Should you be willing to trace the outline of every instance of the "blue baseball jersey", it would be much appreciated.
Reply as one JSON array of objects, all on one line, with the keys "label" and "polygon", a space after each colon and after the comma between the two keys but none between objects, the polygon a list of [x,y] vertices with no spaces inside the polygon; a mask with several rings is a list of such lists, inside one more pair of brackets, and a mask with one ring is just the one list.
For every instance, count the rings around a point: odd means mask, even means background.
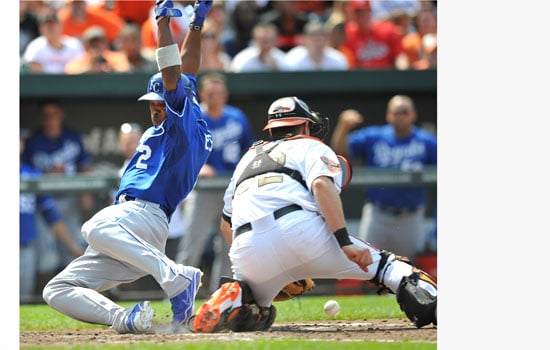
[{"label": "blue baseball jersey", "polygon": [[84,146],[81,136],[77,131],[65,126],[63,127],[61,135],[55,139],[48,138],[40,129],[35,131],[32,136],[27,139],[22,157],[23,161],[44,173],[49,172],[56,167],[63,166],[63,174],[68,175],[74,175],[83,168],[91,165],[91,158]]},{"label": "blue baseball jersey", "polygon": [[203,111],[203,117],[207,122],[214,139],[213,149],[207,161],[208,164],[215,168],[218,174],[223,175],[231,174],[235,168],[241,157],[249,148],[255,140],[251,132],[249,123],[247,117],[241,109],[226,104],[223,108],[222,115],[216,120]]},{"label": "blue baseball jersey", "polygon": [[169,218],[179,203],[186,197],[196,184],[199,171],[206,161],[212,149],[213,140],[207,124],[202,115],[196,93],[196,76],[183,74],[176,89],[171,91],[164,91],[167,117],[159,126],[152,126],[144,132],[137,147],[136,152],[130,160],[122,176],[116,198],[124,194],[159,204],[163,210],[167,213]]},{"label": "blue baseball jersey", "polygon": [[[351,132],[348,136],[348,149],[351,158],[362,159],[367,167],[388,169],[393,168],[405,171],[417,171],[422,169],[424,165],[437,165],[437,147],[436,136],[415,126],[410,136],[403,138],[397,138],[394,132],[393,126],[389,125],[367,127]],[[399,209],[408,209],[413,210],[426,202],[426,189],[422,187],[394,187],[380,188],[368,188],[364,191],[366,196],[372,203]]]},{"label": "blue baseball jersey", "polygon": [[[31,193],[20,193],[20,245],[24,246],[33,242],[36,238],[38,233],[36,219],[36,215],[38,214],[42,215],[46,222],[51,225],[62,219],[60,214],[56,208],[52,197],[45,195],[38,195]],[[26,179],[33,178],[42,176],[41,172],[33,168],[29,164],[20,163],[20,179]]]}]

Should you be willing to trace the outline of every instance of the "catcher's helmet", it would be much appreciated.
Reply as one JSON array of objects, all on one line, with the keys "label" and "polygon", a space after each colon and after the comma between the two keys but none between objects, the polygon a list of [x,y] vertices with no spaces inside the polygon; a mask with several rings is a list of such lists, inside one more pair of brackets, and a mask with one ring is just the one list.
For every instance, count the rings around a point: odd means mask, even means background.
[{"label": "catcher's helmet", "polygon": [[162,78],[162,74],[159,72],[150,77],[148,82],[147,93],[139,98],[138,97],[138,101],[146,100],[151,101],[164,101],[164,97],[163,95],[164,91],[164,87]]},{"label": "catcher's helmet", "polygon": [[288,126],[300,125],[309,121],[310,135],[322,139],[328,134],[329,128],[329,123],[328,118],[320,116],[319,112],[312,111],[306,103],[300,99],[294,96],[280,98],[273,102],[268,109],[268,121],[263,130]]}]

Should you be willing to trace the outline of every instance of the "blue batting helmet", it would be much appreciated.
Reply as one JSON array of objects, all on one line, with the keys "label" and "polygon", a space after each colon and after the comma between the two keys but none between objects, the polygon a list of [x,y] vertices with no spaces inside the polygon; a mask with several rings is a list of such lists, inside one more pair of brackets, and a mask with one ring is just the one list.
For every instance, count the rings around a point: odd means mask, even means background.
[{"label": "blue batting helmet", "polygon": [[139,98],[138,97],[138,101],[146,100],[149,101],[164,101],[164,89],[162,77],[162,74],[159,72],[150,77],[148,82],[147,93]]}]

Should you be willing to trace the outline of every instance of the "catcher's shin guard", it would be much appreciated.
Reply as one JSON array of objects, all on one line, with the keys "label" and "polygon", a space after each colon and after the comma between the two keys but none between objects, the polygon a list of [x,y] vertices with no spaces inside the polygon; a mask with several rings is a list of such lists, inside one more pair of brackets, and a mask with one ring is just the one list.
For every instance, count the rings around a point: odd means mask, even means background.
[{"label": "catcher's shin guard", "polygon": [[413,267],[413,273],[405,277],[401,280],[396,296],[401,309],[417,328],[420,328],[431,323],[437,325],[436,309],[437,305],[437,284],[428,274],[421,270]]},{"label": "catcher's shin guard", "polygon": [[372,282],[379,287],[377,294],[381,295],[382,294],[393,293],[383,282],[385,273],[387,269],[392,262],[396,260],[401,261],[410,265],[412,265],[411,261],[405,257],[399,256],[387,251],[381,251],[381,256],[375,276],[369,281]]}]

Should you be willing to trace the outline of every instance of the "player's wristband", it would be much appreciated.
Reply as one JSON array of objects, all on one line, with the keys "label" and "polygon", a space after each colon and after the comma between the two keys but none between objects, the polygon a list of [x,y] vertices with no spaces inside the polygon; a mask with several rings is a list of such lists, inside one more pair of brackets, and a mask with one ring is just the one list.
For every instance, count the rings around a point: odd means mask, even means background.
[{"label": "player's wristband", "polygon": [[350,239],[346,227],[343,227],[334,232],[334,236],[335,236],[338,242],[340,247],[341,247],[353,244],[353,243]]},{"label": "player's wristband", "polygon": [[192,22],[192,23],[189,24],[189,29],[196,31],[200,31],[201,30],[203,26],[202,24],[200,25],[196,24]]},{"label": "player's wristband", "polygon": [[155,53],[158,66],[159,70],[167,67],[180,65],[182,63],[178,45],[177,44],[174,44],[156,49]]}]

